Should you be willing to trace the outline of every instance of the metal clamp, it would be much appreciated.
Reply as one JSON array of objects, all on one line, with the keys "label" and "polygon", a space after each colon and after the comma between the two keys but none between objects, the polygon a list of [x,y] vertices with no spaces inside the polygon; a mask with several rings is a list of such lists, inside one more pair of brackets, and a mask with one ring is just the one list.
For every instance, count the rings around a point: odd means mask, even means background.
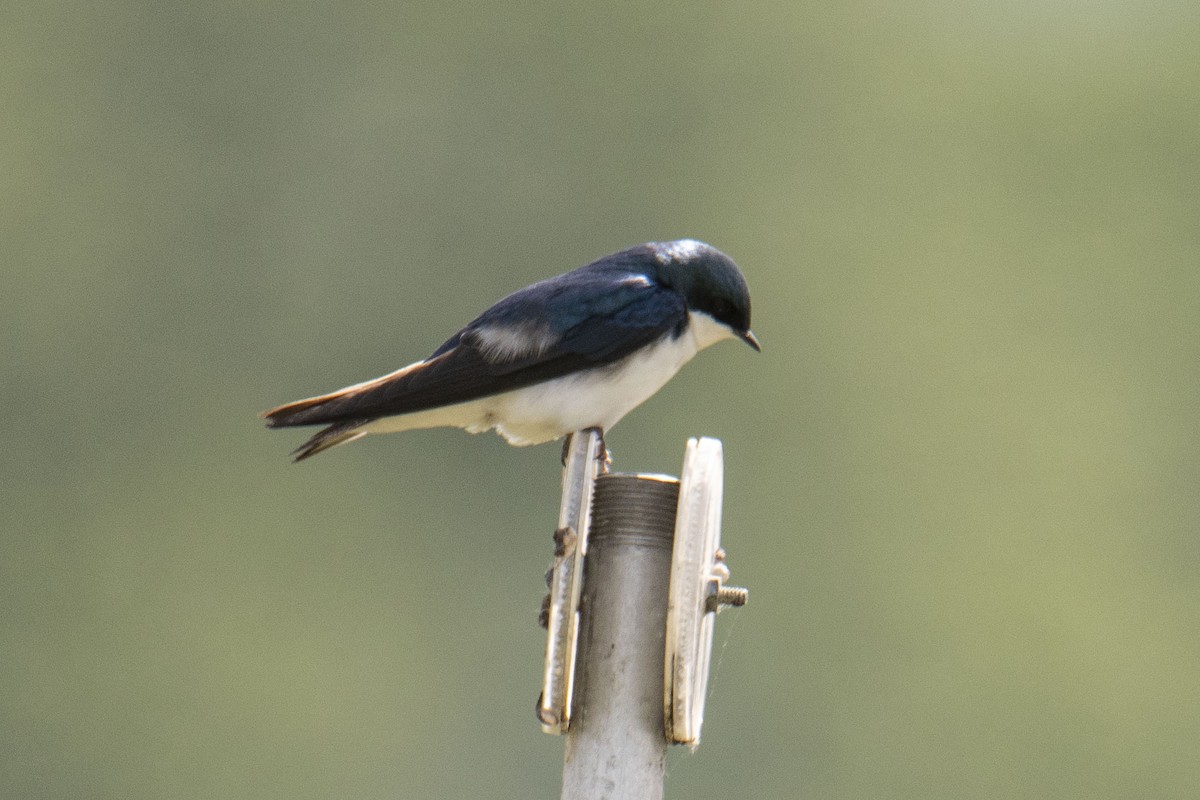
[{"label": "metal clamp", "polygon": [[699,745],[710,664],[715,611],[726,605],[743,606],[749,597],[747,589],[727,586],[729,571],[720,542],[720,535],[723,489],[723,450],[720,440],[708,438],[688,440],[683,466],[677,512],[667,622],[664,674],[664,730],[669,741],[693,746]]},{"label": "metal clamp", "polygon": [[545,614],[547,641],[542,687],[536,710],[543,731],[550,734],[565,734],[570,724],[579,623],[579,604],[583,581],[583,560],[586,553],[591,504],[595,478],[604,467],[598,458],[602,445],[600,434],[592,429],[574,433],[565,458],[558,527],[555,533],[555,557],[548,575],[549,593]]}]

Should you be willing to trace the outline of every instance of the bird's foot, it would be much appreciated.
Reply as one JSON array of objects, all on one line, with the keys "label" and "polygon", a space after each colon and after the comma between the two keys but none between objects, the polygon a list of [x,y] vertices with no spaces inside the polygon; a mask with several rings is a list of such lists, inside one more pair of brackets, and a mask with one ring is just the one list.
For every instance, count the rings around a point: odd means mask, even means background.
[{"label": "bird's foot", "polygon": [[602,466],[602,472],[607,472],[612,464],[611,454],[607,448],[604,437],[604,432],[600,427],[585,428],[585,432],[595,432],[598,438],[599,442],[596,456],[596,460],[600,462]]},{"label": "bird's foot", "polygon": [[[611,467],[612,463],[611,453],[607,448],[604,438],[604,431],[598,427],[592,427],[583,430],[584,433],[591,432],[595,432],[599,439],[599,445],[596,456],[596,460],[600,462],[604,466],[602,471],[606,471]],[[561,454],[561,463],[565,469],[574,434],[572,433],[566,435],[564,439]]]}]

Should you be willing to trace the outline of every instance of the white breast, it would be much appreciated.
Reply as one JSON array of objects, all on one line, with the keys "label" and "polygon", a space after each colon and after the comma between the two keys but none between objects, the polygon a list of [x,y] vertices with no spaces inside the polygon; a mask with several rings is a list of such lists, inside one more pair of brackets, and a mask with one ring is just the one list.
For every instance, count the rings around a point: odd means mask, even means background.
[{"label": "white breast", "polygon": [[571,432],[595,426],[608,431],[624,416],[654,394],[702,349],[732,335],[727,327],[702,314],[692,314],[688,332],[675,339],[668,337],[616,364],[514,391],[496,397],[494,426],[499,434],[514,445],[534,444],[552,440]]}]

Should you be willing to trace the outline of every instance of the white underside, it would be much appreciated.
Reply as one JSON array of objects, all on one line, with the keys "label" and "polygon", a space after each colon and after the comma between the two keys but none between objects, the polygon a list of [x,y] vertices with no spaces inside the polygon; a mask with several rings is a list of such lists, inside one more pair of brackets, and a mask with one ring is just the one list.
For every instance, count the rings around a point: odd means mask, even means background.
[{"label": "white underside", "polygon": [[511,444],[521,446],[543,443],[592,426],[608,431],[626,414],[655,393],[701,350],[733,335],[730,329],[702,313],[691,313],[688,330],[676,339],[667,338],[615,364],[465,403],[372,421],[361,428],[361,432],[374,434],[440,427],[458,427],[474,434],[494,429]]}]

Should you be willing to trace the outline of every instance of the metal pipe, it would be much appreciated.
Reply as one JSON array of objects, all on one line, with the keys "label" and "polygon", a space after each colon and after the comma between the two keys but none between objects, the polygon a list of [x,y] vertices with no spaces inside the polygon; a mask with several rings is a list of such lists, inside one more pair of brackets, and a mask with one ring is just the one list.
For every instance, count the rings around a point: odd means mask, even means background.
[{"label": "metal pipe", "polygon": [[566,739],[562,800],[631,799],[662,800],[667,742],[663,726],[663,659],[672,549],[679,482],[670,477],[613,473],[597,477],[592,508],[592,521],[585,568],[574,715]]}]

